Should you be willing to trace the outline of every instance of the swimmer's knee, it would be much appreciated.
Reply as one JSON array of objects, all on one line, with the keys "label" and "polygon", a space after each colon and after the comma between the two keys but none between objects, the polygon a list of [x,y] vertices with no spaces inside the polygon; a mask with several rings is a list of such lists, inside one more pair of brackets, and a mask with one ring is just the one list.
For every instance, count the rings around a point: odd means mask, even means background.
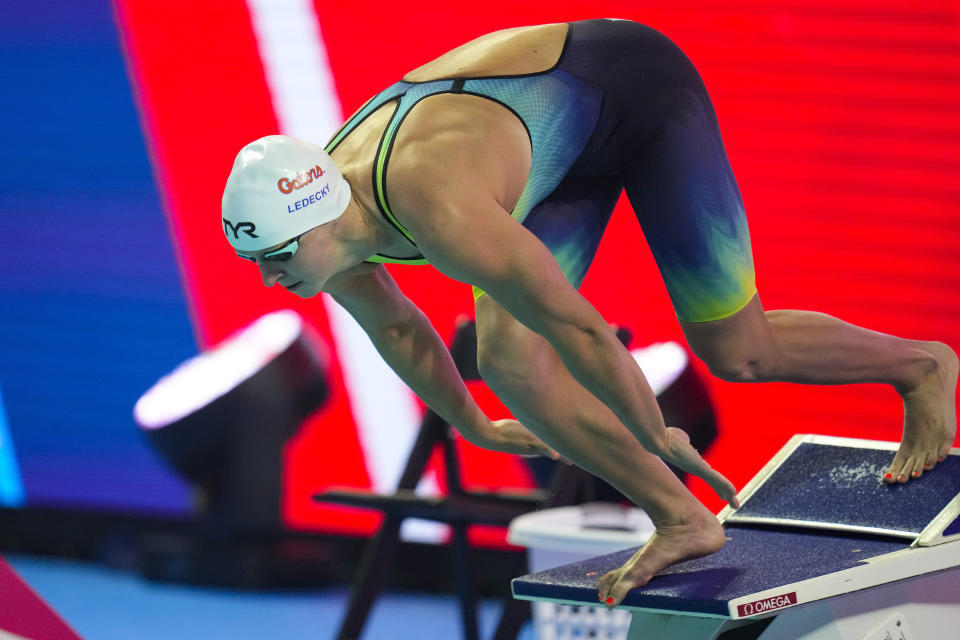
[{"label": "swimmer's knee", "polygon": [[723,380],[733,382],[756,382],[766,379],[776,367],[778,351],[772,330],[756,295],[746,306],[736,313],[720,320],[703,323],[684,323],[683,328],[689,345],[694,354],[704,362],[713,375]]},{"label": "swimmer's knee", "polygon": [[712,375],[725,381],[732,382],[755,382],[761,380],[766,368],[764,350],[751,341],[734,339],[720,340],[703,340],[702,336],[695,340],[688,337],[688,343],[694,354],[705,364]]},{"label": "swimmer's knee", "polygon": [[530,364],[525,360],[521,349],[517,349],[510,340],[499,340],[491,343],[482,343],[478,345],[477,358],[478,369],[482,379],[493,389],[522,389],[531,387],[533,376]]},{"label": "swimmer's knee", "polygon": [[740,357],[728,354],[711,354],[708,358],[701,357],[707,366],[711,374],[722,380],[730,382],[756,382],[761,380],[762,363],[759,358]]},{"label": "swimmer's knee", "polygon": [[780,356],[777,346],[758,337],[755,341],[736,341],[740,344],[730,344],[734,341],[704,345],[689,344],[694,354],[704,362],[712,375],[729,382],[761,382],[776,378]]},{"label": "swimmer's knee", "polygon": [[478,342],[477,357],[478,369],[482,379],[498,393],[508,393],[514,397],[525,394],[533,395],[549,376],[550,368],[556,364],[551,356],[552,352],[548,342],[513,319],[508,321],[481,328],[478,322]]},{"label": "swimmer's knee", "polygon": [[481,378],[498,393],[509,391],[533,389],[536,382],[536,369],[544,367],[543,346],[550,344],[520,323],[486,295],[477,300],[477,363]]}]

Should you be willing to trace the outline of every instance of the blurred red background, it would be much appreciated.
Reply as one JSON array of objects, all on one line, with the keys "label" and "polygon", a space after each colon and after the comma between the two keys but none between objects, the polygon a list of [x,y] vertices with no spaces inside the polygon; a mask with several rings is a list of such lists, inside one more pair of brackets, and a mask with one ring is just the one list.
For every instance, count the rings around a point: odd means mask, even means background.
[{"label": "blurred red background", "polygon": [[[711,94],[748,213],[761,298],[766,308],[814,309],[887,333],[960,345],[960,179],[960,4],[943,0],[924,0],[911,6],[892,0],[715,3],[700,1],[630,3],[557,1],[533,7],[518,3],[386,3],[358,0],[347,3],[316,3],[315,9],[340,103],[346,115],[409,70],[478,35],[505,27],[607,16],[634,19],[663,31],[682,47],[697,66]],[[248,141],[279,130],[246,4],[241,0],[221,0],[190,5],[118,1],[118,15],[158,182],[164,198],[199,341],[209,346],[269,310],[290,307],[307,317],[328,341],[333,339],[323,305],[262,287],[255,269],[231,256],[217,222],[222,187],[238,149]],[[709,378],[722,433],[706,457],[740,487],[795,432],[893,440],[901,436],[901,403],[893,390],[882,386],[810,387],[782,384],[736,385]],[[379,519],[371,514],[315,506],[308,496],[330,485],[371,486],[337,362],[333,362],[333,400],[309,422],[289,448],[284,514],[290,527],[357,533],[370,532]],[[683,338],[659,276],[626,200],[622,200],[582,290],[608,320],[634,329],[634,346]],[[456,317],[473,312],[470,290],[426,267],[390,267],[404,291],[427,312],[442,336],[451,337]],[[530,476],[517,459],[464,446],[468,485],[529,486]],[[489,391],[474,385],[479,400],[494,418],[505,414]],[[690,487],[714,511],[721,502],[696,480]]]}]

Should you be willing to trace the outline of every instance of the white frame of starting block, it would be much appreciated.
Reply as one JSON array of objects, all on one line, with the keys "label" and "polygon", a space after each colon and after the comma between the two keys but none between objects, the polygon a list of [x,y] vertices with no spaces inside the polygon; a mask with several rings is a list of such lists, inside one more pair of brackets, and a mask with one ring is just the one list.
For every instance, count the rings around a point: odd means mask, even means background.
[{"label": "white frame of starting block", "polygon": [[[768,524],[836,531],[844,531],[883,535],[913,540],[912,546],[933,546],[952,541],[960,540],[960,533],[943,538],[942,531],[960,515],[960,492],[927,525],[919,535],[911,531],[800,520],[749,516],[741,516],[729,506],[725,506],[716,516],[720,522]],[[800,445],[805,443],[838,446],[846,446],[862,449],[874,449],[895,452],[900,444],[894,442],[848,438],[808,434],[797,434],[790,439],[744,487],[737,496],[743,506],[750,498]],[[952,448],[947,455],[960,455],[960,448]]]},{"label": "white frame of starting block", "polygon": [[[960,514],[960,497],[958,493],[918,535],[914,532],[819,522],[739,516],[728,506],[717,515],[720,522],[758,523],[825,530],[880,534],[913,541],[901,550],[866,559],[858,566],[737,598],[729,602],[727,616],[669,611],[621,606],[633,614],[627,640],[655,640],[661,638],[712,640],[725,631],[771,617],[777,617],[758,637],[762,640],[913,640],[942,636],[944,629],[960,630],[960,533],[945,537],[941,534]],[[748,483],[737,495],[743,505],[802,443],[896,451],[899,443],[805,434],[792,437]],[[575,606],[603,606],[599,603],[549,600],[553,602]],[[765,610],[749,613],[751,604],[761,606]],[[960,448],[952,448],[948,455],[960,456]]]},{"label": "white frame of starting block", "polygon": [[[862,565],[734,599],[728,602],[728,617],[669,613],[656,610],[630,608],[633,616],[627,640],[642,640],[646,638],[693,638],[711,640],[724,631],[775,615],[777,619],[759,636],[764,640],[882,640],[888,638],[910,640],[929,637],[948,628],[960,629],[960,544],[942,545],[960,540],[960,533],[944,537],[943,530],[960,515],[960,496],[959,492],[920,533],[871,527],[759,517],[740,517],[727,505],[717,516],[720,521],[798,526],[815,529],[880,534],[912,540],[911,545],[901,550],[866,559]],[[898,443],[807,434],[799,434],[792,437],[747,484],[737,495],[743,505],[802,443],[897,451]],[[933,593],[957,594],[957,603],[928,602]],[[739,614],[740,608],[769,603],[762,612]],[[949,455],[960,455],[960,448],[952,448]]]},{"label": "white frame of starting block", "polygon": [[630,609],[633,616],[626,640],[690,639],[713,640],[726,631],[775,616],[774,620],[757,637],[761,640],[919,640],[942,637],[945,629],[960,629],[960,605],[947,601],[948,594],[960,594],[960,568],[950,569],[880,585],[868,590],[860,590],[747,618],[681,615],[646,609]]}]

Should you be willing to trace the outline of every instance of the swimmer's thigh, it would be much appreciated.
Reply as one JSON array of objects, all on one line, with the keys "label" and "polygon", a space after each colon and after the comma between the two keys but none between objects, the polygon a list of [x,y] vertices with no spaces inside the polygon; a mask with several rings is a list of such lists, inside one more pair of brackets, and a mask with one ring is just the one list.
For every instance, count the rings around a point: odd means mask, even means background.
[{"label": "swimmer's thigh", "polygon": [[662,89],[654,99],[648,112],[643,143],[624,166],[622,178],[628,195],[665,283],[679,319],[686,322],[704,322],[729,317],[747,305],[756,293],[753,261],[748,228],[743,203],[722,140],[714,109],[699,77],[682,86]]},{"label": "swimmer's thigh", "polygon": [[[618,177],[571,174],[566,176],[550,195],[531,209],[522,224],[548,248],[569,282],[576,288],[580,286],[596,253],[601,239],[623,188]],[[485,293],[475,287],[473,292],[476,300]]]}]

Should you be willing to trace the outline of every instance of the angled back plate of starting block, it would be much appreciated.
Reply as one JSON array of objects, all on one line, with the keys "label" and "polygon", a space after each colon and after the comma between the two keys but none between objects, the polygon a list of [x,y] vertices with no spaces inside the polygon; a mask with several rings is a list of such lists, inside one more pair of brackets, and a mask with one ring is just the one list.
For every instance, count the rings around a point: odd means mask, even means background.
[{"label": "angled back plate of starting block", "polygon": [[778,525],[866,533],[902,538],[920,546],[929,546],[960,539],[960,455],[957,449],[924,478],[903,484],[885,484],[881,480],[896,451],[897,443],[813,435],[797,435],[790,440],[740,492],[741,509],[734,511],[727,506],[717,517],[725,523]]},{"label": "angled back plate of starting block", "polygon": [[[711,618],[729,620],[767,616],[780,610],[942,571],[960,566],[960,450],[954,449],[946,460],[922,478],[902,485],[887,485],[880,481],[896,450],[897,443],[803,435],[793,437],[740,493],[741,510],[724,509],[718,516],[726,528],[727,544],[713,555],[676,564],[654,577],[646,586],[631,590],[621,605],[633,611],[635,624],[639,613],[693,619]],[[596,585],[600,576],[622,565],[637,549],[627,550],[515,579],[511,585],[517,598],[577,605],[598,605]]]}]

